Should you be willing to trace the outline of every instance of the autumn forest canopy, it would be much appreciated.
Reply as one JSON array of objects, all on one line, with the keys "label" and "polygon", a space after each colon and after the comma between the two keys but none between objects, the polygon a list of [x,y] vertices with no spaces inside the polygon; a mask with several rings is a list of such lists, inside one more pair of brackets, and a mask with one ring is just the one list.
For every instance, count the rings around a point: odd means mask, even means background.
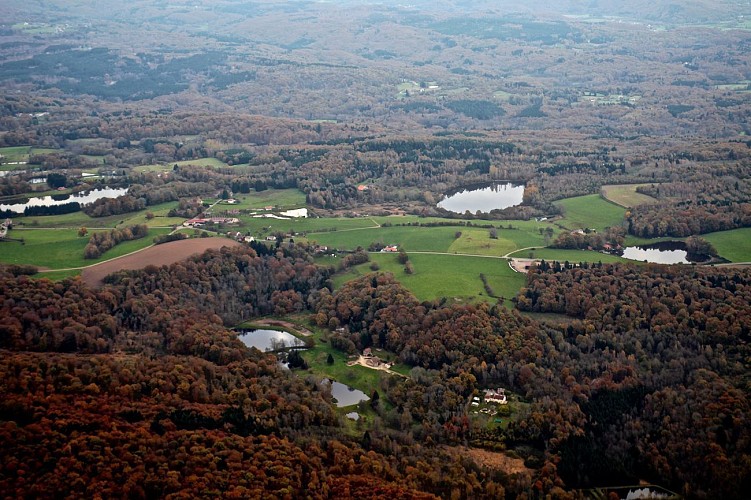
[{"label": "autumn forest canopy", "polygon": [[[32,3],[7,0],[0,23],[0,491],[9,498],[140,498],[225,496],[235,498],[624,498],[637,486],[671,498],[744,499],[751,490],[751,115],[751,8],[737,1],[536,2],[415,2],[231,0],[103,2],[75,5],[59,0]],[[268,347],[250,346],[259,331],[274,337]]]}]

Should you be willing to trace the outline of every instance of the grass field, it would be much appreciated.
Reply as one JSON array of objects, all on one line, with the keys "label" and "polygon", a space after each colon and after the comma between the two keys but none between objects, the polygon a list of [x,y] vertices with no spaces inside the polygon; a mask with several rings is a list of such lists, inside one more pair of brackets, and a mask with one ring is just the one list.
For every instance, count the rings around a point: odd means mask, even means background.
[{"label": "grass field", "polygon": [[84,249],[89,239],[88,237],[78,237],[76,229],[13,229],[8,235],[15,239],[24,239],[24,244],[14,241],[0,242],[0,262],[12,264],[26,264],[53,269],[61,269],[86,266],[123,255],[151,245],[154,236],[168,233],[170,229],[150,229],[148,234],[145,238],[124,242],[116,246],[97,259],[83,259]]},{"label": "grass field", "polygon": [[640,205],[656,203],[658,200],[650,196],[635,191],[638,187],[651,185],[649,184],[628,184],[626,185],[607,185],[602,187],[602,195],[608,200],[623,207],[628,208]]},{"label": "grass field", "polygon": [[227,167],[227,164],[215,158],[202,158],[200,159],[179,161],[162,164],[154,164],[138,166],[134,168],[134,172],[165,172],[172,171],[176,163],[180,167],[189,165],[219,168]]},{"label": "grass field", "polygon": [[739,229],[710,233],[701,236],[713,244],[719,255],[732,262],[751,262],[751,228],[741,228]]},{"label": "grass field", "polygon": [[602,231],[607,227],[613,227],[621,224],[625,214],[625,209],[603,199],[597,194],[570,198],[554,202],[564,211],[564,218],[557,222],[570,230],[589,228]]},{"label": "grass field", "polygon": [[60,281],[70,277],[80,276],[82,270],[68,270],[64,271],[52,271],[40,272],[30,277],[38,279],[44,278],[53,281]]},{"label": "grass field", "polygon": [[534,259],[543,259],[549,261],[555,260],[561,262],[568,261],[572,263],[585,262],[600,262],[604,263],[627,262],[634,262],[615,255],[605,254],[596,251],[578,250],[569,250],[545,248],[540,248],[533,250],[524,250],[511,255],[513,257],[524,258],[528,258],[531,251]]},{"label": "grass field", "polygon": [[[450,226],[427,227],[423,226],[410,226],[370,227],[365,229],[308,234],[307,239],[333,248],[350,250],[361,246],[366,249],[372,242],[380,242],[384,244],[396,244],[408,251],[428,251],[467,254],[500,256],[520,248],[544,245],[544,237],[539,233],[538,226],[543,228],[542,224],[524,221],[502,221],[497,224],[507,226],[511,224],[515,229],[502,228],[497,230],[498,239],[490,239],[488,229],[474,227]],[[322,221],[329,221],[328,225],[339,223],[343,219],[318,219]],[[455,236],[457,232],[462,232],[458,240]],[[365,222],[369,219],[353,219]],[[372,221],[378,221],[377,217]]]},{"label": "grass field", "polygon": [[[262,209],[268,206],[272,206],[279,209],[283,209],[300,208],[305,207],[306,201],[305,193],[296,189],[285,189],[281,190],[273,189],[270,189],[258,192],[252,192],[248,194],[238,194],[235,198],[239,203],[230,205],[222,202],[215,207],[215,210],[244,209]],[[217,200],[208,199],[204,199],[205,202],[212,202]]]},{"label": "grass field", "polygon": [[[31,146],[15,146],[13,147],[6,147],[0,148],[0,170],[6,170],[23,169],[27,167],[25,162],[28,162],[30,155],[52,153],[61,151],[57,149],[45,148],[39,148]],[[24,162],[24,164],[8,165],[8,163],[17,163],[19,162]]]},{"label": "grass field", "polygon": [[353,219],[307,218],[288,219],[284,220],[271,218],[256,218],[245,216],[240,216],[245,231],[249,231],[253,234],[261,237],[279,232],[299,232],[297,233],[309,232],[308,241],[319,240],[319,234],[327,234],[334,231],[346,231],[354,229],[373,228],[377,227],[373,221],[365,218]]},{"label": "grass field", "polygon": [[408,251],[424,251],[447,252],[454,239],[457,228],[445,227],[426,228],[422,227],[395,227],[374,227],[358,230],[343,231],[309,234],[308,239],[333,248],[350,250],[361,246],[366,249],[372,242],[381,242],[387,245],[396,244]]},{"label": "grass field", "polygon": [[[489,284],[497,296],[501,296],[508,299],[514,296],[523,285],[526,279],[524,275],[512,271],[505,259],[500,259],[454,255],[411,254],[410,259],[414,268],[414,273],[410,275],[405,273],[404,266],[398,263],[396,254],[371,254],[371,262],[379,263],[380,271],[389,272],[421,301],[438,299],[444,297],[471,302],[483,300],[496,301],[486,295],[479,273],[485,274]],[[337,287],[350,280],[362,275],[370,273],[370,262],[351,269],[345,273],[335,276],[334,283]]]},{"label": "grass field", "polygon": [[[21,217],[15,219],[15,224],[19,226],[32,227],[59,228],[78,228],[82,226],[89,228],[104,228],[109,227],[113,228],[118,226],[139,224],[143,223],[151,227],[156,226],[168,226],[174,224],[180,224],[185,220],[181,218],[170,218],[166,216],[170,209],[177,207],[178,202],[167,202],[162,204],[151,206],[141,211],[98,218],[92,218],[81,211],[67,214],[53,216]],[[151,212],[155,214],[155,218],[151,220],[146,219],[146,212]]]}]

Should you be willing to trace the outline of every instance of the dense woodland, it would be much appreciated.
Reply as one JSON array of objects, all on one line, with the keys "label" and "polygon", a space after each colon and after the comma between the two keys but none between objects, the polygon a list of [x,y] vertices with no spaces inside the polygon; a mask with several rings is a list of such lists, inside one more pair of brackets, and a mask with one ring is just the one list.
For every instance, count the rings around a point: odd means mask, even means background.
[{"label": "dense woodland", "polygon": [[341,433],[326,390],[315,379],[298,377],[280,368],[275,357],[248,350],[223,324],[242,316],[270,312],[286,292],[299,295],[301,301],[320,286],[328,271],[306,263],[303,250],[260,257],[247,248],[208,253],[186,263],[122,274],[101,290],[89,290],[78,279],[57,283],[3,273],[0,337],[5,354],[2,358],[2,457],[0,479],[3,491],[45,496],[94,495],[164,496],[173,493],[204,495],[219,492],[233,496],[281,495],[344,496],[359,494],[415,498],[431,494],[496,497],[504,491],[503,480],[433,448],[425,449],[413,441],[393,440],[385,430],[371,432],[362,446]]},{"label": "dense woodland", "polygon": [[[38,495],[53,491],[126,492],[138,497],[172,492],[253,491],[298,493],[316,483],[319,496],[348,486],[350,493],[387,470],[384,494],[408,494],[413,489],[445,495],[495,496],[502,490],[520,493],[528,488],[563,494],[563,489],[603,483],[624,484],[643,477],[695,497],[743,498],[751,480],[747,356],[751,278],[746,271],[699,268],[616,266],[551,270],[533,273],[517,299],[519,309],[569,314],[573,319],[565,324],[543,324],[498,306],[421,303],[388,275],[371,275],[345,285],[334,294],[322,285],[331,271],[312,265],[304,248],[284,248],[261,258],[248,249],[212,251],[178,265],[119,273],[102,290],[88,290],[78,279],[57,283],[4,274],[2,302],[3,394],[4,459],[0,475],[6,492],[32,484]],[[414,367],[408,380],[392,378],[384,382],[379,424],[363,442],[353,443],[340,432],[325,393],[314,380],[279,370],[274,359],[246,349],[224,326],[263,313],[301,310],[311,305],[315,323],[345,330],[330,341],[341,348],[383,347]],[[477,441],[528,450],[527,462],[538,464],[537,477],[512,481],[453,458],[436,456],[435,443],[458,444]],[[532,403],[528,411],[503,431],[492,434],[473,428],[466,416],[466,401],[475,389],[505,385]],[[265,475],[238,475],[234,469],[250,460],[265,461]],[[300,476],[269,466],[278,458]],[[42,460],[41,447],[54,452]]]},{"label": "dense woodland", "polygon": [[669,485],[687,496],[741,498],[751,485],[748,375],[745,364],[751,325],[749,310],[751,275],[735,270],[597,265],[592,268],[560,269],[532,274],[517,300],[521,310],[566,314],[576,319],[563,326],[542,325],[499,307],[420,304],[392,279],[373,275],[343,287],[337,294],[318,297],[316,322],[348,326],[346,337],[358,347],[379,346],[399,354],[402,361],[421,368],[411,382],[390,387],[387,395],[410,416],[432,426],[429,436],[447,439],[472,439],[472,429],[463,424],[464,401],[473,388],[500,385],[512,388],[533,401],[529,415],[503,432],[481,438],[499,440],[509,445],[535,443],[568,486],[585,487],[603,483],[616,484],[643,478]]}]

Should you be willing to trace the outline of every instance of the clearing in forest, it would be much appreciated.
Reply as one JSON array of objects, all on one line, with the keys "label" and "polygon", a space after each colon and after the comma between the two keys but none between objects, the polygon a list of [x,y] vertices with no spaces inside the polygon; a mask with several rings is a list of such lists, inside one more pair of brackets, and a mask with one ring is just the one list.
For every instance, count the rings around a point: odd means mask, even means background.
[{"label": "clearing in forest", "polygon": [[647,186],[651,184],[627,184],[625,185],[607,185],[603,186],[601,191],[604,198],[612,202],[625,208],[629,208],[640,205],[651,204],[657,203],[658,200],[650,196],[636,192],[637,187]]}]

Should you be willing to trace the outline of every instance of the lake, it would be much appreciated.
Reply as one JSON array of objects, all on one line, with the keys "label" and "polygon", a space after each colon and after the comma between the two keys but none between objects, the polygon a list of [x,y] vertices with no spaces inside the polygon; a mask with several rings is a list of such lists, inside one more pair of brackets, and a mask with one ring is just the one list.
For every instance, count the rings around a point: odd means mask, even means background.
[{"label": "lake", "polygon": [[90,191],[68,195],[60,195],[37,197],[31,198],[27,203],[5,204],[0,204],[0,210],[9,210],[16,213],[23,213],[26,208],[32,206],[55,206],[73,202],[77,202],[83,205],[91,203],[102,198],[115,198],[127,193],[128,188],[103,188],[101,189],[95,189]]},{"label": "lake", "polygon": [[665,241],[647,245],[627,247],[623,251],[622,256],[627,259],[641,261],[646,261],[651,263],[668,264],[686,264],[700,262],[707,260],[706,256],[689,255],[683,242],[673,241]]},{"label": "lake", "polygon": [[461,189],[449,194],[438,203],[438,207],[457,213],[463,213],[468,210],[473,213],[477,211],[487,212],[519,205],[523,202],[524,185],[508,182],[504,182]]},{"label": "lake", "polygon": [[278,350],[290,347],[299,347],[305,345],[303,341],[287,332],[274,330],[258,329],[253,329],[249,330],[238,330],[239,338],[247,347],[254,347],[263,352]]},{"label": "lake", "polygon": [[331,384],[331,393],[336,401],[336,407],[343,407],[355,405],[361,401],[366,401],[371,399],[363,392],[336,381],[332,381],[328,379],[324,379],[322,383],[327,383]]}]

